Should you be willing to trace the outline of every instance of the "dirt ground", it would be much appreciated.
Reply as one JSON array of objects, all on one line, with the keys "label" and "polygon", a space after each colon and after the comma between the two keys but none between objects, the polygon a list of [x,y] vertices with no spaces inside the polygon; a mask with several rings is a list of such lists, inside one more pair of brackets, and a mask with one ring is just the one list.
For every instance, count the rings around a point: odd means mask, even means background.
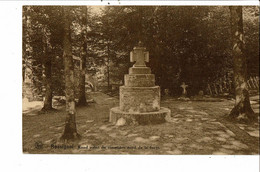
[{"label": "dirt ground", "polygon": [[[65,113],[65,106],[60,106],[56,112],[38,115],[38,112],[42,106],[42,102],[25,102],[23,105],[23,153],[66,154],[161,154],[184,155],[259,155],[259,123],[246,124],[236,123],[225,120],[224,115],[229,113],[234,104],[234,100],[204,101],[183,101],[176,99],[170,97],[162,100],[161,106],[170,108],[172,113],[170,122],[157,125],[135,126],[116,126],[112,125],[108,122],[109,116],[109,109],[118,105],[118,99],[99,92],[91,93],[91,96],[95,101],[95,103],[91,103],[86,107],[81,107],[77,108],[77,116],[76,116],[78,132],[82,137],[81,141],[65,143],[58,141],[64,129]],[[253,109],[259,115],[259,96],[254,96],[250,98]]]}]

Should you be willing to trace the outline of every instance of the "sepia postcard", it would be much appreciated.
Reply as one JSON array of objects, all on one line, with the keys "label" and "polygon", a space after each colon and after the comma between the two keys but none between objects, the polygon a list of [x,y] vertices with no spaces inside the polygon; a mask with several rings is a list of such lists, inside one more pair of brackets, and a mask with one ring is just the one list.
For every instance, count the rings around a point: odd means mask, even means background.
[{"label": "sepia postcard", "polygon": [[[2,30],[4,59],[3,72],[1,94],[5,103],[4,116],[10,118],[10,122],[5,120],[3,130],[8,138],[4,147],[6,162],[4,166],[21,170],[34,170],[46,171],[47,167],[56,171],[60,160],[64,165],[65,170],[85,171],[100,168],[113,171],[132,170],[135,168],[167,171],[172,168],[195,171],[201,169],[228,171],[250,169],[254,171],[259,167],[259,144],[259,2],[237,1],[233,3],[226,1],[213,2],[199,1],[97,1],[58,1],[39,2],[23,1],[25,2],[1,2]],[[16,114],[15,118],[8,114]],[[17,65],[13,60],[15,56]],[[16,106],[13,100],[17,100]]]},{"label": "sepia postcard", "polygon": [[22,54],[23,94],[23,153],[40,154],[138,154],[181,155],[259,155],[259,149],[259,6],[93,6],[36,6],[24,5],[22,19],[22,36],[23,50]]}]

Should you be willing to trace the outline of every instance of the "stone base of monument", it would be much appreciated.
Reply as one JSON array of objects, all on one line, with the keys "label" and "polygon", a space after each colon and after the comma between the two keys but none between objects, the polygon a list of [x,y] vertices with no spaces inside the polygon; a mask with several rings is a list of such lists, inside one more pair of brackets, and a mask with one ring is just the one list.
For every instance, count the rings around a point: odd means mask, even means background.
[{"label": "stone base of monument", "polygon": [[125,124],[128,125],[143,125],[156,124],[160,124],[166,122],[166,118],[169,118],[171,114],[171,113],[170,109],[161,107],[159,111],[153,112],[146,112],[140,113],[136,112],[127,112],[121,111],[119,107],[115,107],[110,110],[110,115],[109,122],[116,124],[119,119],[121,119],[125,120]]},{"label": "stone base of monument", "polygon": [[133,51],[130,52],[130,61],[135,63],[133,67],[129,68],[129,74],[124,75],[124,86],[120,86],[119,107],[115,107],[110,110],[110,117],[109,121],[114,124],[118,126],[125,125],[139,125],[156,124],[160,124],[169,121],[171,118],[171,112],[169,109],[160,107],[160,98],[161,100],[160,91],[160,87],[155,85],[155,75],[151,73],[151,69],[144,64],[149,61],[149,52],[143,47],[141,42],[139,42],[138,46],[134,47]]}]

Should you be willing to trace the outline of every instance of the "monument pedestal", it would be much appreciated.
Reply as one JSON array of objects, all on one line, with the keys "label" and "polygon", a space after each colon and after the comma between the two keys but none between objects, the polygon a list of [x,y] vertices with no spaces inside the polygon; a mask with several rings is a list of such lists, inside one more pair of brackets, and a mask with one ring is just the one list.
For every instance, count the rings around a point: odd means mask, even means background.
[{"label": "monument pedestal", "polygon": [[126,112],[119,109],[121,108],[117,107],[115,107],[110,110],[110,117],[109,122],[111,122],[115,124],[117,121],[118,120],[122,118],[126,121],[126,125],[141,125],[156,124],[160,124],[166,122],[166,117],[169,116],[170,116],[171,112],[168,108],[165,108],[161,107],[160,110],[153,112]]},{"label": "monument pedestal", "polygon": [[151,112],[160,110],[160,90],[159,86],[149,87],[129,87],[121,86],[120,89],[120,110],[127,112]]},{"label": "monument pedestal", "polygon": [[139,46],[134,48],[134,51],[131,52],[130,57],[131,62],[137,61],[129,70],[129,74],[125,75],[125,85],[120,87],[120,102],[119,107],[115,107],[110,110],[110,117],[109,121],[115,124],[119,119],[123,119],[127,125],[135,124],[139,125],[154,124],[158,124],[163,123],[167,120],[165,118],[171,114],[170,110],[166,108],[160,107],[160,87],[155,85],[155,76],[151,73],[151,69],[145,65],[145,61],[147,62],[149,61],[148,52],[146,52],[144,47]]}]

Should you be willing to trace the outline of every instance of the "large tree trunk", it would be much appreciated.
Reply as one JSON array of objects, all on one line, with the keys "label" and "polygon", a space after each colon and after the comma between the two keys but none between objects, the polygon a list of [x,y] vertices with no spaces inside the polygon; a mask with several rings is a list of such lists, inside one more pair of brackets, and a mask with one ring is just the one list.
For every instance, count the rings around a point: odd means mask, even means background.
[{"label": "large tree trunk", "polygon": [[107,58],[108,56],[107,63],[107,87],[109,91],[110,89],[110,41],[108,38],[107,51]]},{"label": "large tree trunk", "polygon": [[231,23],[232,45],[233,64],[234,76],[235,98],[235,105],[229,115],[230,118],[240,120],[252,120],[256,117],[251,107],[249,99],[249,94],[247,86],[247,79],[246,74],[247,76],[247,71],[246,58],[244,54],[244,39],[243,28],[242,11],[242,7],[240,6],[232,6],[230,7],[231,19]]},{"label": "large tree trunk", "polygon": [[28,34],[27,22],[28,18],[27,17],[27,13],[26,11],[27,9],[24,5],[23,8],[23,15],[24,17],[22,23],[23,28],[22,29],[22,76],[23,80],[22,80],[24,83],[25,79],[25,78],[26,62],[25,64],[26,60],[27,57],[28,59],[27,55],[26,46],[28,42],[27,41],[27,32]]},{"label": "large tree trunk", "polygon": [[80,138],[80,136],[77,132],[76,121],[75,98],[74,87],[74,70],[73,72],[74,65],[73,67],[72,52],[71,40],[70,31],[70,16],[69,18],[70,7],[63,6],[63,11],[64,33],[63,38],[63,51],[65,74],[65,85],[66,105],[66,112],[65,127],[64,132],[61,138],[61,140],[66,140],[64,141],[71,140],[75,140]]},{"label": "large tree trunk", "polygon": [[43,35],[42,39],[44,56],[42,60],[43,66],[43,81],[45,89],[44,105],[41,111],[44,113],[53,110],[52,105],[52,81],[51,77],[52,73],[52,62],[51,49],[48,43],[48,37],[46,33],[47,32],[47,28],[46,27],[41,31],[43,31]]},{"label": "large tree trunk", "polygon": [[87,104],[86,100],[85,83],[86,64],[87,52],[87,6],[83,7],[83,17],[82,19],[83,23],[86,27],[84,32],[83,33],[84,42],[83,43],[83,53],[81,53],[81,57],[82,67],[80,72],[79,87],[79,100],[77,105],[80,106],[86,106]]},{"label": "large tree trunk", "polygon": [[52,86],[51,75],[52,69],[51,65],[52,65],[50,53],[46,53],[46,56],[44,62],[44,80],[45,90],[45,94],[44,105],[41,111],[43,112],[47,112],[48,111],[53,110],[52,103]]},{"label": "large tree trunk", "polygon": [[79,100],[77,104],[79,106],[86,106],[87,104],[86,99],[85,84],[85,79],[86,61],[85,56],[83,56],[81,57],[82,67],[80,71],[79,86]]}]

